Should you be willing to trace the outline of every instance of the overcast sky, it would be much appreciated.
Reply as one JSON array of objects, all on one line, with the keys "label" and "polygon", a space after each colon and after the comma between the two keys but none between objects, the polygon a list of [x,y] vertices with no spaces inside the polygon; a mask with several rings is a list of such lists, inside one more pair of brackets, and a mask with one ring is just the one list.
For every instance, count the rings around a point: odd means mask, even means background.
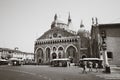
[{"label": "overcast sky", "polygon": [[75,29],[76,31],[80,28],[79,26],[82,19],[83,21],[84,26],[85,24],[86,29],[90,30],[91,26],[91,18],[93,17],[97,17],[98,19],[98,23],[109,23],[120,22],[120,0],[0,0],[0,47],[4,47],[14,49],[14,47],[18,47],[20,49],[18,50],[29,52],[34,52],[34,41],[39,37],[46,31],[51,28],[50,27],[50,26],[54,18],[55,13],[57,13],[60,19],[62,19],[66,24],[67,20],[69,11],[70,12],[72,20],[72,23],[74,27],[74,31]]}]

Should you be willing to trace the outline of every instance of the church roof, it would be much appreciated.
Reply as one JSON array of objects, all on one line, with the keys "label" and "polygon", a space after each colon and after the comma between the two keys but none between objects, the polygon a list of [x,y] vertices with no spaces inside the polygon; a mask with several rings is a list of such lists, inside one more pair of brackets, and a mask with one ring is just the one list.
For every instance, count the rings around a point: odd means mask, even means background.
[{"label": "church roof", "polygon": [[51,29],[50,29],[47,31],[41,36],[36,40],[43,39],[50,39],[48,38],[53,37],[53,36],[56,32],[57,35],[61,35],[61,37],[66,37],[75,36],[77,35],[69,31],[64,29],[64,28],[55,27]]}]

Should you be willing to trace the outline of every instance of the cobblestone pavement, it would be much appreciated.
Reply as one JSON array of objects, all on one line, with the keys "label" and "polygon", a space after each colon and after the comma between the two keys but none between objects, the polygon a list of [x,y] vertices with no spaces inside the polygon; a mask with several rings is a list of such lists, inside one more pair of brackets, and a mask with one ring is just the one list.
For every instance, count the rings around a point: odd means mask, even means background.
[{"label": "cobblestone pavement", "polygon": [[[87,73],[88,74],[83,74],[82,72],[82,68],[76,67],[78,66],[64,67],[58,67],[42,66],[34,66],[24,65],[22,66],[0,66],[0,70],[4,70],[9,72],[10,71],[20,73],[27,74],[27,76],[37,76],[35,77],[39,79],[40,77],[40,80],[120,80],[120,69],[118,68],[111,68],[112,73],[110,74],[106,74],[102,72],[103,70],[104,69],[99,69],[99,72],[96,72],[94,68],[92,72],[89,72],[87,68]],[[34,79],[32,80],[36,80],[38,79]]]},{"label": "cobblestone pavement", "polygon": [[98,73],[95,75],[101,78],[103,78],[109,80],[120,80],[120,67],[111,67],[111,72],[112,73],[108,74],[102,72],[103,70],[103,69]]}]

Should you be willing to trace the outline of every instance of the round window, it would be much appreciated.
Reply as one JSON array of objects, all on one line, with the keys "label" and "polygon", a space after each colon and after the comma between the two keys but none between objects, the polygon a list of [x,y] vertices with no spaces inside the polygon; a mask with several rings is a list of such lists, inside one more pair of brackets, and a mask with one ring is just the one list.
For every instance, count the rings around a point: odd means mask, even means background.
[{"label": "round window", "polygon": [[53,37],[57,37],[57,33],[55,33],[54,32]]}]

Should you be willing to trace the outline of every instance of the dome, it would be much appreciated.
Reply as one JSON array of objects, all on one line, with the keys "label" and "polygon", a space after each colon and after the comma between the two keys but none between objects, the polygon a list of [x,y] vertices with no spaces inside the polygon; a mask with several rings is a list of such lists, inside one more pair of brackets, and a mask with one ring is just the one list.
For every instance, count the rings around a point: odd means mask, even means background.
[{"label": "dome", "polygon": [[84,33],[86,30],[84,24],[83,26],[83,21],[81,19],[80,30],[79,28],[78,33]]},{"label": "dome", "polygon": [[81,36],[88,37],[89,36],[89,32],[87,30],[83,29],[79,29],[77,33],[80,37]]},{"label": "dome", "polygon": [[86,31],[85,27],[80,27],[80,28],[77,33],[77,34],[82,35],[83,35],[87,32]]},{"label": "dome", "polygon": [[67,25],[60,17],[59,20],[56,14],[53,22],[52,21],[51,28],[57,27],[62,28],[66,28]]},{"label": "dome", "polygon": [[78,30],[78,33],[84,33],[86,30],[82,28]]},{"label": "dome", "polygon": [[60,23],[65,24],[65,23],[62,19],[58,19],[54,21],[53,20],[52,24],[55,23]]},{"label": "dome", "polygon": [[67,25],[63,19],[61,18],[60,18],[56,20],[56,23],[58,26],[63,25]]},{"label": "dome", "polygon": [[61,19],[59,19],[55,22],[60,23],[64,23],[65,24],[63,20]]},{"label": "dome", "polygon": [[85,33],[86,31],[85,27],[83,26],[84,27],[80,27],[80,30],[79,28],[78,33]]}]

